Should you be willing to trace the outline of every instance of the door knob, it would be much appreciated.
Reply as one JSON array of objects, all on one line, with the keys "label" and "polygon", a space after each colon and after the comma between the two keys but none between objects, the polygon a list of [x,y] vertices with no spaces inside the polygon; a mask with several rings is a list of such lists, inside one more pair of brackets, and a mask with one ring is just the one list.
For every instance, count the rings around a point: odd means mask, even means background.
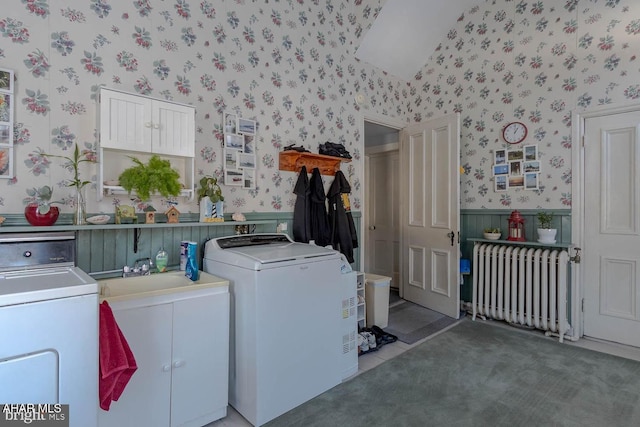
[{"label": "door knob", "polygon": [[454,246],[455,233],[452,231],[450,231],[447,235],[451,240],[451,246]]},{"label": "door knob", "polygon": [[171,369],[171,365],[169,364],[164,364],[162,367],[162,371],[165,372],[169,372]]},{"label": "door knob", "polygon": [[376,229],[376,226],[374,225],[370,225],[369,227],[369,231],[370,230],[372,231]]},{"label": "door knob", "polygon": [[178,368],[184,366],[185,362],[186,361],[180,360],[173,362],[173,368]]}]

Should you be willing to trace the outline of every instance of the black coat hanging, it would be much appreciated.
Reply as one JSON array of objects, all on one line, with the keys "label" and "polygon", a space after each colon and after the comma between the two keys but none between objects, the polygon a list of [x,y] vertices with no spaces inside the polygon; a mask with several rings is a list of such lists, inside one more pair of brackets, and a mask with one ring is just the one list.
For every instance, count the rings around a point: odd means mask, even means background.
[{"label": "black coat hanging", "polygon": [[310,210],[311,234],[310,240],[314,240],[318,246],[325,246],[330,244],[330,231],[327,213],[326,200],[321,174],[318,168],[312,169],[312,176],[310,182]]},{"label": "black coat hanging", "polygon": [[344,254],[350,264],[354,262],[353,253],[353,249],[358,247],[357,233],[351,212],[350,205],[349,194],[351,190],[349,182],[341,171],[337,171],[333,182],[327,194],[329,205],[329,210],[328,214],[331,231],[330,242],[335,249]]},{"label": "black coat hanging", "polygon": [[293,230],[293,239],[297,242],[308,243],[311,237],[310,226],[311,228],[310,213],[310,187],[306,167],[302,165],[299,176],[293,191],[297,197],[295,202],[292,228]]}]

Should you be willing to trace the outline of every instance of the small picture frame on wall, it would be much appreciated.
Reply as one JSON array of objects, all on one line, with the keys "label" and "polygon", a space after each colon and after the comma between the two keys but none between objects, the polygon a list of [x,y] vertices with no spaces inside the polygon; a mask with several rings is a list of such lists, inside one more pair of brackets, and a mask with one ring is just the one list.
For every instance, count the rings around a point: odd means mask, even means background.
[{"label": "small picture frame on wall", "polygon": [[256,159],[254,155],[253,154],[245,153],[238,153],[238,161],[237,163],[239,168],[248,169],[255,169],[256,167]]},{"label": "small picture frame on wall", "polygon": [[506,164],[506,150],[502,149],[498,150],[495,150],[494,155],[494,164],[497,165],[501,165]]},{"label": "small picture frame on wall", "polygon": [[225,134],[224,139],[225,137],[225,148],[230,149],[232,149],[240,151],[244,149],[244,139],[242,135],[234,134]]},{"label": "small picture frame on wall", "polygon": [[252,120],[240,118],[238,118],[238,133],[240,133],[246,135],[255,135],[256,133],[256,122]]},{"label": "small picture frame on wall", "polygon": [[496,175],[507,175],[509,172],[509,165],[505,163],[506,164],[497,164],[493,166],[493,174]]},{"label": "small picture frame on wall", "polygon": [[521,175],[517,176],[509,176],[508,181],[508,187],[511,188],[523,188],[524,186],[524,175]]},{"label": "small picture frame on wall", "polygon": [[538,158],[538,152],[537,154],[538,149],[537,145],[529,145],[523,147],[524,155],[524,160],[527,161],[537,160]]},{"label": "small picture frame on wall", "polygon": [[254,141],[255,137],[252,135],[245,134],[244,137],[244,152],[247,153],[254,153],[255,151]]},{"label": "small picture frame on wall", "polygon": [[523,164],[523,170],[525,174],[528,173],[539,173],[541,168],[540,167],[540,161],[536,160],[534,161],[524,161]]},{"label": "small picture frame on wall", "polygon": [[495,191],[498,192],[503,192],[508,190],[508,175],[496,175],[494,178]]},{"label": "small picture frame on wall", "polygon": [[0,122],[9,123],[13,121],[13,96],[12,94],[0,92]]},{"label": "small picture frame on wall", "polygon": [[248,189],[255,189],[256,184],[255,183],[255,170],[253,169],[244,169],[243,172],[243,188]]},{"label": "small picture frame on wall", "polygon": [[14,71],[6,69],[0,68],[0,91],[7,92],[14,92]]},{"label": "small picture frame on wall", "polygon": [[7,145],[11,145],[12,143],[12,126],[9,125],[9,123],[0,123],[0,146]]},{"label": "small picture frame on wall", "polygon": [[525,173],[524,176],[524,189],[527,190],[538,190],[539,188],[539,174],[537,173]]},{"label": "small picture frame on wall", "polygon": [[515,161],[519,161],[523,160],[523,152],[522,148],[517,150],[508,150],[507,153],[507,161],[510,162]]},{"label": "small picture frame on wall", "polygon": [[224,114],[223,112],[223,127],[224,133],[229,134],[233,134],[237,133],[237,119],[238,119],[236,114],[230,113],[225,112]]},{"label": "small picture frame on wall", "polygon": [[522,170],[522,162],[520,161],[513,161],[509,162],[509,175],[514,176],[518,176],[522,175],[523,171]]},{"label": "small picture frame on wall", "polygon": [[237,169],[238,167],[238,154],[241,152],[238,150],[225,148],[224,151],[224,169]]},{"label": "small picture frame on wall", "polygon": [[9,179],[13,178],[13,147],[0,147],[0,179]]},{"label": "small picture frame on wall", "polygon": [[234,186],[243,186],[243,170],[237,169],[225,169],[224,175],[224,179],[225,185]]}]

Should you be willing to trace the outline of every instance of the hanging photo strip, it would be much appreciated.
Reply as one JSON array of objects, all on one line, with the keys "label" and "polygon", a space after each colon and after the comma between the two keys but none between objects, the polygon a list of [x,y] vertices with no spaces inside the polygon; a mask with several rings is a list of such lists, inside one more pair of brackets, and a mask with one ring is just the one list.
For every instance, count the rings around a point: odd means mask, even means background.
[{"label": "hanging photo strip", "polygon": [[537,145],[524,146],[520,149],[509,150],[503,149],[495,150],[494,155],[494,162],[492,170],[494,179],[494,192],[504,192],[510,189],[539,190],[539,177],[541,170],[541,164],[538,158],[538,149]]},{"label": "hanging photo strip", "polygon": [[224,112],[223,115],[224,139],[223,145],[224,157],[223,167],[224,171],[224,181],[225,185],[238,186],[248,189],[255,189],[255,182],[257,163],[255,142],[257,127],[256,121],[240,118],[237,114]]},{"label": "hanging photo strip", "polygon": [[13,132],[14,120],[14,93],[14,71],[6,69],[0,69],[0,178],[7,179],[14,178]]}]

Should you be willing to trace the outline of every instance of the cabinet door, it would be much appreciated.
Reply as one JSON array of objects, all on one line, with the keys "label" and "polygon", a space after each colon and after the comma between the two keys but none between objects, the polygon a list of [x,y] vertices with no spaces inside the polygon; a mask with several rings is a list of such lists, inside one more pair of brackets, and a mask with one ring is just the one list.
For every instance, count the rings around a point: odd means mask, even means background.
[{"label": "cabinet door", "polygon": [[109,412],[99,410],[99,427],[150,426],[169,426],[171,377],[172,303],[153,306],[122,310],[114,309],[114,316],[127,341],[130,346],[138,367],[118,401],[112,402]]},{"label": "cabinet door", "polygon": [[229,292],[198,298],[174,302],[173,341],[173,363],[171,417],[171,426],[178,426],[226,407],[228,402],[229,314]]},{"label": "cabinet door", "polygon": [[152,106],[153,127],[152,148],[152,152],[156,154],[173,155],[191,157],[195,157],[195,110],[193,107],[154,100]]},{"label": "cabinet door", "polygon": [[130,151],[151,152],[151,134],[153,126],[152,119],[151,100],[148,98],[105,89],[102,89],[100,103],[100,143],[102,148],[112,148]]}]

